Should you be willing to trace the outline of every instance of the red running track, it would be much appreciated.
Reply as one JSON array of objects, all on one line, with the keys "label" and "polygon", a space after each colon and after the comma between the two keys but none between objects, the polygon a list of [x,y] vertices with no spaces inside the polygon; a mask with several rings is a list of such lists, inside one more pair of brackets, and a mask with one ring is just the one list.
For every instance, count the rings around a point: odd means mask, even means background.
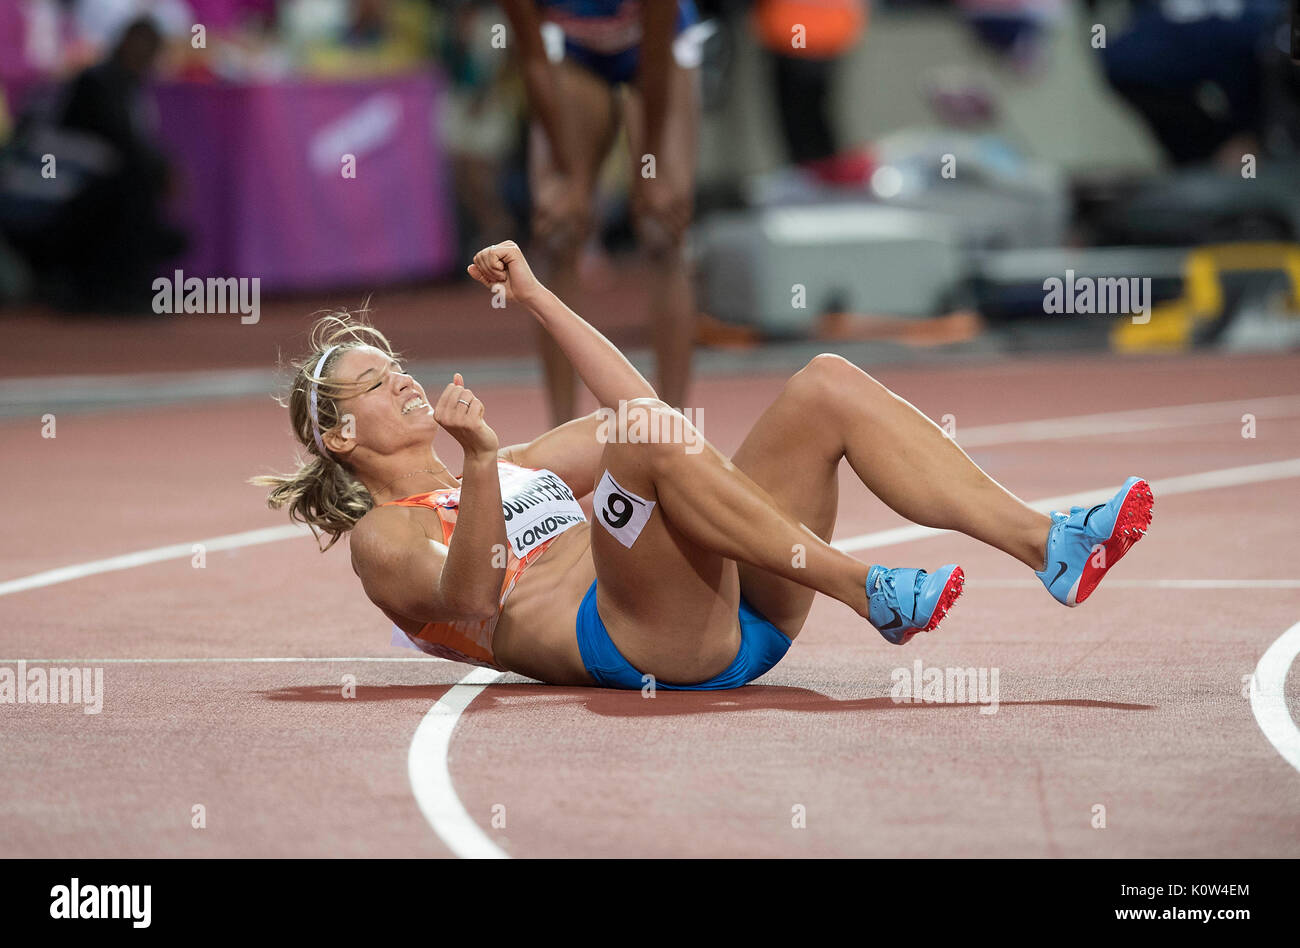
[{"label": "red running track", "polygon": [[[1192,357],[1135,361],[1100,357],[882,371],[875,374],[935,419],[954,414],[958,440],[989,425],[1187,404],[1226,403],[1150,429],[1064,438],[1065,428],[984,434],[967,450],[991,474],[1026,500],[1116,486],[1136,472],[1158,486],[1154,527],[1082,608],[1064,610],[1014,560],[951,533],[858,552],[896,566],[961,562],[968,578],[964,596],[940,629],[895,649],[842,605],[821,599],[788,657],[756,685],[726,693],[639,693],[547,687],[510,674],[472,699],[455,728],[448,759],[453,790],[489,847],[511,856],[1300,856],[1299,773],[1263,734],[1242,687],[1264,651],[1300,618],[1298,518],[1300,475],[1161,496],[1161,479],[1300,458],[1300,396],[1300,357]],[[322,557],[306,537],[209,553],[201,570],[181,558],[0,595],[1,667],[18,659],[105,660],[103,712],[90,716],[69,705],[0,705],[4,792],[0,807],[6,856],[437,856],[465,850],[437,833],[419,809],[408,774],[408,750],[425,714],[470,668],[412,657],[388,646],[387,622],[364,600],[342,547]],[[284,416],[268,399],[59,417],[56,439],[42,439],[38,418],[0,422],[10,501],[0,583],[56,567],[281,524],[246,477],[287,463],[293,451]],[[1000,703],[992,715],[974,703],[902,704],[890,698],[893,672],[923,666],[998,669]],[[783,379],[704,380],[694,395],[706,435],[729,452]],[[477,388],[505,444],[541,429],[540,401],[529,388]],[[903,522],[868,494],[844,467],[838,539],[894,528]],[[1241,416],[1258,403],[1256,438],[1243,438]],[[1293,721],[1300,695],[1294,673],[1284,693]],[[1228,588],[1234,581],[1284,580],[1271,588]],[[1206,580],[1198,588],[1171,588],[1160,580]],[[191,827],[193,806],[205,807],[206,828]],[[356,676],[355,698],[342,696],[344,675]]]}]

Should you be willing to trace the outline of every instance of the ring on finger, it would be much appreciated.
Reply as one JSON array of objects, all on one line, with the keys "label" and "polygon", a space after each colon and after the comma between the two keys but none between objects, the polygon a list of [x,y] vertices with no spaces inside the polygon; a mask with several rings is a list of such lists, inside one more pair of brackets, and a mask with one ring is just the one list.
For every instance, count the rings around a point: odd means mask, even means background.
[{"label": "ring on finger", "polygon": [[470,401],[463,399],[458,399],[458,403],[461,404],[467,405],[467,406],[471,404],[471,401]]}]

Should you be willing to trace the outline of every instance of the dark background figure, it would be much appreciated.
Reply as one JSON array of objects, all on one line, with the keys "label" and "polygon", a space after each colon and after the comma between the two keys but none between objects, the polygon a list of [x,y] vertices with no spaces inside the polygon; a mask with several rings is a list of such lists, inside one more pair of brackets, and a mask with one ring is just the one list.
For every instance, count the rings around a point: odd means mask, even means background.
[{"label": "dark background figure", "polygon": [[1133,5],[1131,22],[1123,32],[1110,38],[1103,52],[1106,75],[1112,87],[1138,111],[1173,164],[1181,166],[1212,160],[1226,146],[1236,141],[1251,150],[1258,148],[1261,128],[1269,122],[1261,107],[1270,66],[1283,57],[1275,41],[1285,15],[1285,0],[1241,0],[1233,4],[1188,0],[1174,3],[1145,0]]},{"label": "dark background figure", "polygon": [[527,121],[524,114],[522,85],[507,58],[492,46],[492,29],[499,17],[498,8],[484,0],[454,0],[442,8],[445,16],[435,46],[448,86],[440,115],[442,135],[452,167],[457,208],[458,240],[461,256],[469,258],[482,247],[504,239],[503,235],[525,232],[528,224],[526,162]]},{"label": "dark background figure", "polygon": [[102,143],[109,158],[100,169],[91,171],[44,226],[16,241],[36,270],[38,293],[51,303],[68,311],[127,312],[148,309],[153,276],[164,262],[184,249],[185,237],[164,219],[164,203],[172,180],[169,165],[154,136],[143,86],[154,69],[163,41],[152,19],[144,17],[131,21],[106,59],[80,72],[61,93],[51,115],[44,118],[55,128],[51,141],[59,142],[59,132],[71,132]]},{"label": "dark background figure", "polygon": [[[530,112],[529,169],[533,240],[538,268],[557,295],[573,301],[580,291],[579,261],[597,225],[597,198],[601,171],[621,132],[628,151],[631,214],[638,242],[652,271],[649,299],[659,393],[669,404],[681,406],[688,390],[697,309],[686,256],[686,236],[693,217],[700,114],[698,13],[692,0],[637,3],[630,0],[505,0],[502,5],[510,22]],[[553,420],[558,424],[575,417],[578,380],[563,351],[546,332],[538,335]],[[654,156],[653,173],[647,173],[646,157]]]},{"label": "dark background figure", "polygon": [[860,183],[868,170],[864,158],[857,152],[843,153],[831,116],[831,97],[837,62],[859,42],[867,25],[868,11],[862,0],[759,0],[754,9],[753,23],[758,40],[767,49],[771,61],[782,137],[789,159],[829,183]]}]

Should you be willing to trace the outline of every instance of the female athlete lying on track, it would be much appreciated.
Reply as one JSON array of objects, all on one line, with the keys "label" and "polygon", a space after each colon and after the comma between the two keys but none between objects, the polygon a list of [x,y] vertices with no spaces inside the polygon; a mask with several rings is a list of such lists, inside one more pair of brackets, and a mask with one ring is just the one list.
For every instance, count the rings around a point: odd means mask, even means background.
[{"label": "female athlete lying on track", "polygon": [[[965,533],[1022,560],[1066,606],[1081,603],[1149,525],[1152,497],[1147,481],[1131,477],[1109,503],[1048,517],[1031,509],[987,476],[936,424],[838,355],[819,355],[792,377],[729,461],[667,404],[611,343],[536,280],[518,246],[510,241],[479,251],[468,271],[487,288],[502,283],[507,297],[525,306],[558,343],[601,404],[627,418],[626,438],[611,428],[609,410],[573,420],[526,443],[502,448],[485,418],[485,407],[458,375],[434,398],[400,366],[382,333],[344,316],[324,317],[313,330],[313,350],[298,365],[288,405],[294,431],[310,454],[294,476],[255,479],[274,488],[268,502],[332,538],[350,533],[352,564],[368,596],[417,646],[434,655],[506,670],[556,684],[641,689],[650,674],[661,688],[738,688],[774,667],[799,633],[817,591],[847,604],[896,645],[936,626],[962,590],[963,573],[953,564],[933,572],[870,566],[828,545],[836,519],[839,463],[845,458],[868,490],[910,521]],[[453,476],[432,449],[440,426],[464,447],[463,475]],[[680,432],[676,441],[630,437],[639,430]],[[593,526],[576,500],[593,491]]]}]

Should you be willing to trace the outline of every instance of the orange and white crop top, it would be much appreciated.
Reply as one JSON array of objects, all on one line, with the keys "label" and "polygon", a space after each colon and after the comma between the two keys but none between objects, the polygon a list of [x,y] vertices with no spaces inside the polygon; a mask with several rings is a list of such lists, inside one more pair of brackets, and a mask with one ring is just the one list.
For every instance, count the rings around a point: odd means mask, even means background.
[{"label": "orange and white crop top", "polygon": [[[426,623],[414,636],[394,626],[393,644],[417,648],[431,655],[455,661],[499,669],[492,650],[493,633],[507,598],[524,571],[537,560],[557,537],[570,528],[587,520],[572,491],[560,477],[549,470],[527,468],[499,459],[498,469],[507,538],[506,567],[497,613],[489,619]],[[445,488],[389,502],[381,506],[425,507],[435,511],[441,521],[444,544],[450,544],[458,514],[460,488]]]}]

